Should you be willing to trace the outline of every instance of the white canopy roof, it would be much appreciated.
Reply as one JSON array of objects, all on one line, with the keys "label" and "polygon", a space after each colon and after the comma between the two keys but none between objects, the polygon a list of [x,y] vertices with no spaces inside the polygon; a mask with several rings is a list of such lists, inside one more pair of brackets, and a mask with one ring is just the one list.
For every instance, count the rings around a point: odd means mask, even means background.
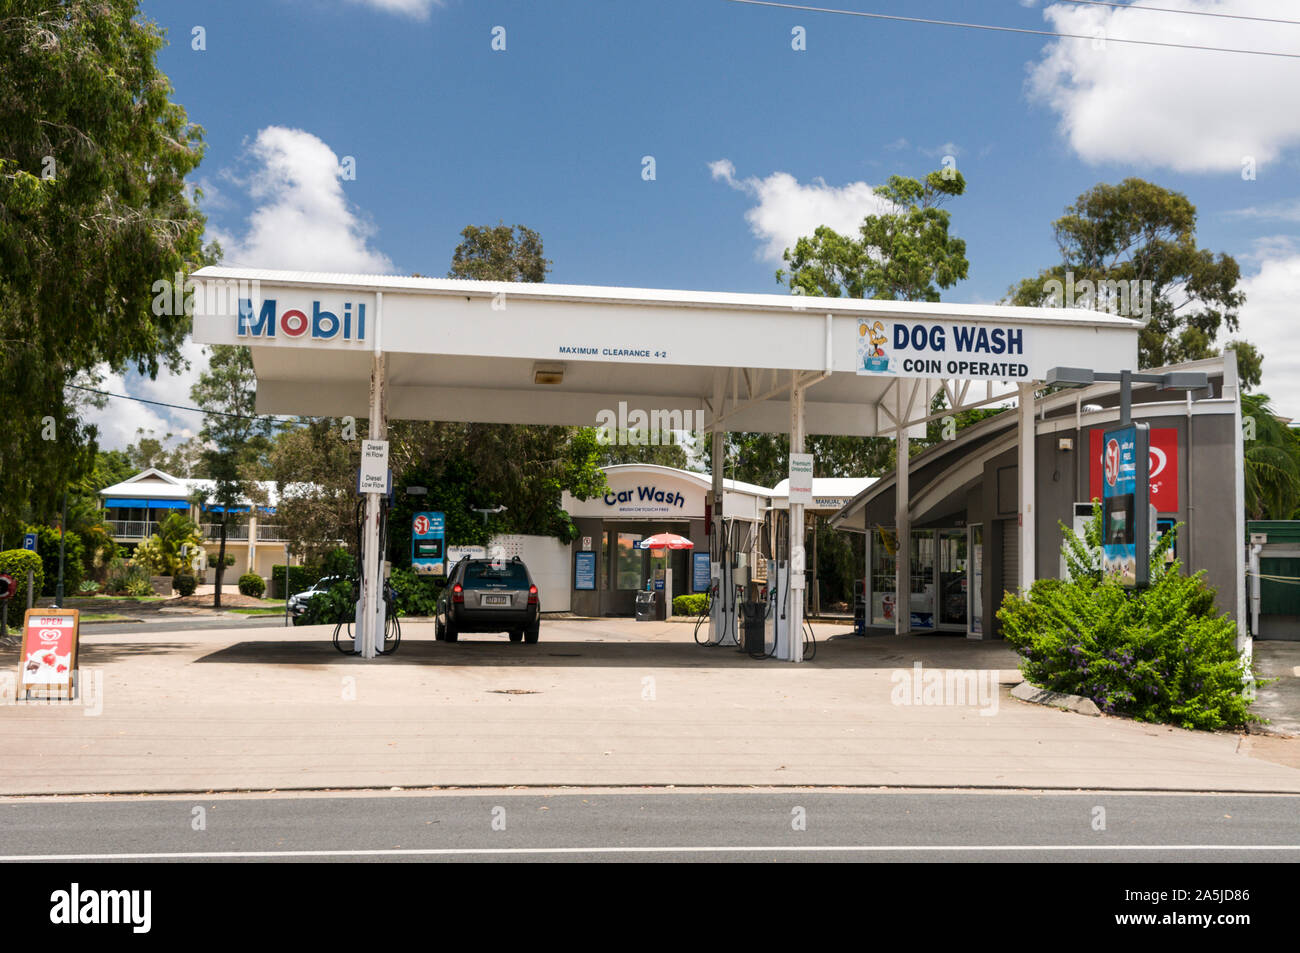
[{"label": "white canopy roof", "polygon": [[[198,271],[193,337],[200,343],[250,345],[258,380],[257,407],[263,413],[358,417],[367,414],[372,352],[386,353],[387,409],[391,418],[595,426],[601,411],[617,412],[621,404],[651,414],[706,412],[708,427],[717,419],[729,430],[789,432],[788,388],[795,373],[809,381],[828,374],[806,392],[807,433],[857,435],[893,433],[893,415],[914,423],[928,414],[930,399],[949,378],[954,399],[962,381],[987,380],[990,396],[996,381],[1039,380],[1052,365],[1136,368],[1138,323],[1099,311],[544,284],[486,282],[392,276],[319,274],[217,266]],[[866,370],[862,349],[877,334],[884,364]]]}]

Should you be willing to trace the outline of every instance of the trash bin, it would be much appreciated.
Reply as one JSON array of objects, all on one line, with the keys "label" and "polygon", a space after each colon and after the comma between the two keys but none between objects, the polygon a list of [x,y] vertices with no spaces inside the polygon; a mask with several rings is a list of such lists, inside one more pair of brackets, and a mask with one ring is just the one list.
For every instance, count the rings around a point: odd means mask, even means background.
[{"label": "trash bin", "polygon": [[766,614],[768,603],[764,601],[753,601],[741,603],[743,628],[744,650],[752,655],[765,654],[765,628]]},{"label": "trash bin", "polygon": [[636,593],[635,621],[654,621],[656,608],[656,592],[641,590]]}]

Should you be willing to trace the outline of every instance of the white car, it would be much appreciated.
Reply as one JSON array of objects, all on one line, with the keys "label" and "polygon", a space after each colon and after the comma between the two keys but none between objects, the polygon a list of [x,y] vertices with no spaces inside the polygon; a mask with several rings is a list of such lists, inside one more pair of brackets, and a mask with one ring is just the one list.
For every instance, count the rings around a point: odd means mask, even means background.
[{"label": "white car", "polygon": [[331,575],[320,579],[309,588],[301,592],[292,594],[288,600],[288,608],[290,613],[296,616],[306,611],[308,601],[316,595],[326,592],[336,583],[345,581],[345,576]]}]

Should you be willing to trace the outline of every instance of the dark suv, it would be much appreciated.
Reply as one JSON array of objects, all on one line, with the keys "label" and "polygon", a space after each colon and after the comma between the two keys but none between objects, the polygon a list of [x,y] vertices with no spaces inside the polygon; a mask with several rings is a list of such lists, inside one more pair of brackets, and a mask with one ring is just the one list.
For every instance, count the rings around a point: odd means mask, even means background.
[{"label": "dark suv", "polygon": [[536,643],[539,639],[540,605],[538,590],[524,563],[517,556],[510,560],[464,559],[454,566],[438,602],[435,620],[435,635],[438,640],[456,642],[461,632],[507,632],[512,642]]}]

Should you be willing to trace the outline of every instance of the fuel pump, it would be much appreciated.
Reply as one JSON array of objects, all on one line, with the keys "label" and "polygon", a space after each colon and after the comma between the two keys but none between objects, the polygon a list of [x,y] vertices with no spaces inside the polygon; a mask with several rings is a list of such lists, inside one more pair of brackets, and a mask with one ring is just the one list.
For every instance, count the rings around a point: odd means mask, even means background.
[{"label": "fuel pump", "polygon": [[720,544],[720,559],[711,562],[711,588],[713,595],[710,604],[710,628],[716,635],[710,642],[714,645],[738,645],[737,630],[737,620],[738,608],[743,597],[743,581],[738,594],[735,558],[730,547],[730,528],[724,522],[719,532]]},{"label": "fuel pump", "polygon": [[[379,524],[380,584],[381,588],[380,604],[383,617],[383,642],[376,651],[381,655],[397,652],[401,640],[400,623],[397,616],[396,592],[390,583],[391,565],[387,558],[387,533],[391,497],[385,497],[380,499]],[[355,598],[353,621],[340,620],[336,625],[333,637],[334,647],[343,654],[360,654],[359,642],[364,601],[360,583],[363,578],[363,550],[365,503],[363,499],[357,503],[355,522],[356,527]],[[347,629],[346,639],[342,634],[345,624]]]}]

